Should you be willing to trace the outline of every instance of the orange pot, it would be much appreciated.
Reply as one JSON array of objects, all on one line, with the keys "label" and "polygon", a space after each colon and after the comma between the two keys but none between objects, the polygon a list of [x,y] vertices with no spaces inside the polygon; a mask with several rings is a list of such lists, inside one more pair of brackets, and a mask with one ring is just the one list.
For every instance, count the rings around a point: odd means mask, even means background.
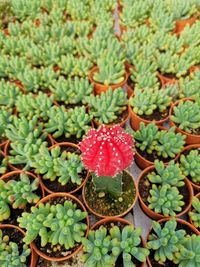
[{"label": "orange pot", "polygon": [[160,73],[157,74],[159,79],[160,79],[162,87],[163,86],[167,84],[174,84],[178,83],[178,79],[174,78],[169,78],[165,76]]},{"label": "orange pot", "polygon": [[169,116],[170,124],[170,126],[175,126],[176,128],[176,132],[178,132],[186,136],[186,144],[200,144],[200,135],[196,135],[188,133],[179,128],[178,127],[170,118],[173,113],[174,106],[177,106],[181,101],[194,100],[191,98],[185,98],[180,100],[179,100],[175,102],[175,103],[171,105]]},{"label": "orange pot", "polygon": [[[147,168],[140,174],[137,185],[138,189],[138,195],[140,204],[142,209],[146,215],[155,220],[158,220],[166,218],[167,217],[163,215],[155,212],[148,207],[144,202],[140,194],[139,187],[140,183],[142,178],[147,175],[147,174],[155,169],[155,167],[153,166],[151,166]],[[184,214],[188,212],[191,206],[192,199],[193,195],[193,189],[188,179],[186,177],[185,180],[185,186],[187,187],[189,194],[189,199],[188,204],[185,209],[181,212],[175,215],[177,216],[174,217],[180,217],[184,215]]]},{"label": "orange pot", "polygon": [[146,125],[153,122],[158,126],[160,126],[164,124],[164,122],[165,122],[169,119],[169,115],[168,115],[163,119],[158,121],[154,120],[152,121],[144,119],[136,114],[133,110],[131,106],[129,104],[129,111],[130,117],[131,121],[130,119],[132,129],[136,131],[140,128],[140,123],[142,122]]},{"label": "orange pot", "polygon": [[98,67],[94,66],[96,67],[93,67],[89,73],[89,78],[90,82],[94,84],[94,91],[96,95],[97,93],[97,95],[108,90],[108,88],[112,88],[110,89],[114,90],[118,88],[121,87],[126,83],[128,78],[128,74],[125,72],[124,80],[120,83],[119,84],[107,85],[102,84],[95,81],[94,81],[93,77],[94,73],[98,71]]},{"label": "orange pot", "polygon": [[[39,204],[40,203],[45,203],[52,199],[65,197],[70,199],[81,207],[81,209],[85,212],[87,212],[81,201],[74,196],[67,193],[54,193],[47,196],[40,200],[36,206],[36,208]],[[61,257],[63,258],[58,258],[47,256],[46,254],[39,250],[39,249],[34,242],[32,242],[32,246],[36,253],[41,257],[49,261],[53,261],[57,262],[67,260],[73,257],[82,249],[82,245],[78,246],[76,250],[72,253],[69,255]],[[86,218],[87,224],[87,230],[85,236],[86,237],[87,237],[89,229],[89,219],[88,214]]]},{"label": "orange pot", "polygon": [[[49,151],[56,147],[72,147],[78,149],[79,149],[79,146],[75,144],[66,142],[61,142],[63,143],[57,143],[53,145],[48,149]],[[85,184],[87,179],[89,175],[89,172],[87,172],[86,176],[83,180],[82,184],[72,191],[66,193],[71,194],[72,194],[80,190],[84,184]],[[41,178],[41,183],[45,191],[50,194],[57,193],[52,191],[43,183],[42,179]],[[50,180],[49,182],[51,182]]]},{"label": "orange pot", "polygon": [[200,71],[200,65],[197,65],[190,67],[190,71],[189,69],[191,75],[192,72],[199,71]]},{"label": "orange pot", "polygon": [[28,175],[29,176],[34,179],[38,178],[39,182],[39,185],[42,192],[41,198],[43,198],[45,195],[44,190],[40,177],[33,174],[33,173],[26,171],[18,170],[14,170],[16,171],[12,171],[5,174],[0,177],[0,180],[13,180],[12,177],[16,175],[19,175],[23,173]]},{"label": "orange pot", "polygon": [[[29,246],[31,250],[31,262],[29,266],[30,267],[36,267],[37,262],[38,258],[38,256],[33,249],[32,245],[29,245]],[[7,228],[11,229],[15,229],[25,236],[25,232],[20,228],[17,226],[12,225],[8,224],[0,224],[0,229],[4,229]]]},{"label": "orange pot", "polygon": [[126,60],[125,65],[126,71],[129,76],[131,73],[131,69],[135,68],[132,66],[134,65],[132,65],[127,61]]},{"label": "orange pot", "polygon": [[[130,116],[129,111],[125,119],[119,123],[116,123],[122,127],[124,127],[129,118],[129,114]],[[97,128],[98,127],[104,123],[101,123],[97,120],[93,119],[94,124]],[[115,125],[117,124],[115,123],[112,123],[108,124],[104,124],[109,128],[110,128],[114,126]]]},{"label": "orange pot", "polygon": [[3,32],[5,36],[9,36],[10,35],[9,30],[10,29],[7,28],[3,29]]},{"label": "orange pot", "polygon": [[[196,144],[192,145],[189,145],[185,147],[179,155],[180,156],[176,159],[179,163],[180,159],[182,153],[183,155],[183,153],[192,149],[200,149],[200,144]],[[188,179],[192,186],[194,190],[200,191],[200,185],[198,185],[194,183],[189,179]]]},{"label": "orange pot", "polygon": [[[193,222],[190,217],[189,215],[189,221],[192,226],[197,230],[198,234],[199,235],[200,235],[200,231],[194,226]],[[196,195],[194,196],[197,197],[199,200],[200,198],[200,192]],[[190,212],[192,209],[191,207]]]},{"label": "orange pot", "polygon": [[188,19],[178,20],[176,20],[175,34],[176,33],[178,35],[183,31],[186,26],[187,25],[192,26],[197,19],[198,15],[194,15],[194,16]]},{"label": "orange pot", "polygon": [[26,91],[21,81],[17,80],[12,81],[10,82],[13,83],[20,89],[22,89],[20,90],[24,93],[26,93]]},{"label": "orange pot", "polygon": [[128,99],[133,95],[134,91],[134,90],[131,86],[127,85],[127,89]]},{"label": "orange pot", "polygon": [[0,149],[3,149],[3,151],[6,145],[9,141],[7,140],[0,143]]},{"label": "orange pot", "polygon": [[[124,212],[115,216],[108,216],[100,214],[93,210],[89,205],[86,199],[85,194],[85,188],[87,181],[84,185],[82,191],[82,195],[84,203],[87,208],[90,212],[91,213],[96,216],[96,217],[109,219],[114,217],[116,218],[123,217],[131,210],[132,210],[137,200],[138,193],[138,189],[135,182],[134,178],[131,173],[126,170],[127,173],[131,176],[134,183],[135,189],[136,189],[136,193],[134,201],[130,207]],[[89,177],[88,178],[89,180]]]},{"label": "orange pot", "polygon": [[120,30],[121,36],[124,35],[122,34],[128,30],[127,26],[123,25],[120,24],[119,27],[120,25]]},{"label": "orange pot", "polygon": [[[116,223],[114,222],[118,223],[118,222],[125,225],[133,225],[128,221],[126,220],[121,218],[111,217],[110,218],[106,218],[99,221],[94,224],[91,228],[91,230],[93,230],[97,229],[102,225],[109,223],[113,223],[111,222]],[[141,236],[141,240],[143,247],[145,247],[145,243],[142,237]],[[146,262],[142,263],[141,263],[140,267],[145,267]]]},{"label": "orange pot", "polygon": [[[198,235],[198,232],[195,227],[186,221],[178,218],[176,218],[176,221],[181,224],[185,225],[189,228],[190,228],[193,233]],[[149,257],[147,257],[147,262],[149,267],[155,267],[153,266],[152,265]],[[166,219],[162,219],[157,222],[161,223],[165,222],[171,219],[169,218],[164,218]],[[152,228],[151,228],[147,236],[147,242],[149,237],[149,236],[152,230]]]}]

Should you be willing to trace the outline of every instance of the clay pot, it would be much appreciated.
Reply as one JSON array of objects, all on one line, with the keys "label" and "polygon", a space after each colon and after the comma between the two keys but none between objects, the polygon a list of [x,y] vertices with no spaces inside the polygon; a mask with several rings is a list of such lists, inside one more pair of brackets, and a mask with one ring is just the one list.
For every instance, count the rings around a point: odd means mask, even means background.
[{"label": "clay pot", "polygon": [[[186,221],[178,218],[176,218],[176,221],[181,224],[185,225],[189,228],[195,233],[193,234],[197,234],[198,236],[198,232],[195,227]],[[152,266],[149,256],[147,258],[147,262],[149,267],[155,267],[153,266]],[[169,218],[164,218],[166,219],[162,219],[157,222],[161,223],[165,222],[171,219]],[[149,237],[149,236],[152,230],[152,228],[151,228],[147,236],[147,242]],[[164,265],[162,266],[164,267]]]},{"label": "clay pot", "polygon": [[[194,226],[193,222],[190,217],[191,216],[187,216],[189,217],[189,221],[192,226],[197,230],[198,234],[199,235],[200,235],[200,231]],[[194,196],[197,197],[199,200],[200,198],[200,192],[196,195]],[[191,207],[190,212],[192,209]]]},{"label": "clay pot", "polygon": [[162,87],[163,86],[165,86],[167,84],[174,84],[178,83],[178,79],[174,78],[168,78],[168,77],[163,75],[160,73],[157,74],[159,79],[160,79]]},{"label": "clay pot", "polygon": [[[56,147],[72,147],[76,149],[79,149],[79,146],[72,143],[64,142],[60,143],[57,143],[53,145],[48,149],[49,151]],[[77,184],[77,188],[72,191],[66,193],[71,194],[72,194],[80,190],[84,184],[85,184],[89,174],[89,172],[87,172],[86,176],[83,180],[82,184],[78,186]],[[50,194],[57,193],[52,191],[43,183],[43,182],[42,178],[41,181],[42,186],[47,193]],[[51,183],[51,181],[48,182]]]},{"label": "clay pot", "polygon": [[[180,160],[180,158],[183,153],[187,151],[189,151],[193,149],[200,149],[200,144],[195,144],[193,145],[189,145],[185,147],[179,155],[179,157],[177,159],[178,163]],[[191,181],[193,180],[189,179],[188,179],[192,186],[194,190],[200,191],[200,185],[198,185]]]},{"label": "clay pot", "polygon": [[3,149],[3,152],[6,145],[9,141],[7,139],[6,141],[2,141],[0,144],[0,149]]},{"label": "clay pot", "polygon": [[186,19],[181,20],[180,18],[180,20],[176,20],[176,26],[174,32],[178,35],[183,31],[186,26],[187,25],[192,26],[197,19],[198,15],[194,15],[193,17]]},{"label": "clay pot", "polygon": [[190,74],[196,71],[200,71],[200,65],[197,65],[193,66],[189,69],[190,73]]},{"label": "clay pot", "polygon": [[[139,186],[141,182],[142,178],[155,169],[155,167],[153,166],[149,166],[151,167],[146,168],[140,175],[138,179],[137,188],[138,186],[138,195],[140,204],[142,209],[146,215],[155,220],[158,220],[166,218],[167,217],[163,215],[155,212],[148,207],[144,202],[140,194]],[[185,180],[185,185],[187,188],[189,193],[189,197],[188,204],[185,209],[181,212],[175,215],[177,216],[174,217],[180,217],[187,213],[191,206],[192,199],[193,195],[193,189],[188,179],[186,177]]]},{"label": "clay pot", "polygon": [[173,111],[174,107],[178,105],[180,102],[184,101],[184,102],[188,100],[194,100],[191,98],[185,98],[177,101],[173,104],[172,103],[169,114],[170,126],[175,126],[176,128],[176,132],[178,132],[186,136],[186,144],[199,144],[200,142],[200,135],[197,135],[191,134],[179,128],[178,127],[170,118],[172,114],[173,116]]},{"label": "clay pot", "polygon": [[[96,217],[109,219],[114,217],[116,218],[123,217],[131,210],[132,210],[137,200],[138,194],[138,189],[135,182],[134,178],[131,173],[126,170],[125,172],[127,172],[132,179],[133,180],[136,191],[135,197],[134,201],[130,207],[124,212],[115,216],[109,216],[103,215],[98,213],[90,207],[87,201],[85,194],[85,187],[87,182],[86,180],[86,182],[83,187],[82,191],[82,195],[84,203],[87,208],[91,214],[95,215]],[[89,176],[88,178],[87,180],[89,179]]]},{"label": "clay pot", "polygon": [[22,174],[22,173],[26,174],[32,178],[34,179],[38,178],[39,182],[39,185],[42,193],[41,197],[42,199],[45,195],[44,190],[40,177],[35,175],[36,174],[31,173],[31,172],[19,170],[14,170],[16,171],[12,171],[5,174],[0,177],[0,180],[4,180],[7,181],[11,180],[15,180],[15,178],[12,178],[13,176]]},{"label": "clay pot", "polygon": [[126,71],[129,76],[131,73],[131,69],[134,68],[133,65],[132,65],[127,61],[126,60],[125,65]]},{"label": "clay pot", "polygon": [[[36,206],[36,208],[39,204],[40,203],[45,203],[52,199],[65,197],[70,199],[77,204],[85,212],[87,212],[81,201],[74,196],[67,193],[54,193],[47,196],[40,200]],[[69,255],[61,257],[63,258],[58,258],[47,256],[46,254],[39,250],[39,249],[34,242],[32,242],[32,246],[36,253],[41,257],[49,261],[53,261],[57,262],[67,260],[73,257],[82,249],[82,245],[81,245],[72,253]],[[89,229],[89,218],[87,214],[86,218],[87,226],[87,230],[85,236],[86,237],[87,237]]]},{"label": "clay pot", "polygon": [[17,80],[11,81],[13,83],[24,93],[26,93],[26,90],[25,90],[23,85],[21,81]]},{"label": "clay pot", "polygon": [[164,124],[169,118],[169,115],[168,115],[163,119],[158,121],[154,120],[153,121],[144,119],[136,114],[133,110],[131,106],[129,105],[130,122],[131,124],[132,129],[136,131],[140,128],[140,123],[142,122],[146,125],[153,122],[158,126],[160,126]]},{"label": "clay pot", "polygon": [[[38,256],[33,249],[32,245],[29,245],[29,246],[31,250],[31,261],[29,267],[36,267],[37,262],[38,258]],[[0,229],[4,229],[7,228],[11,229],[15,229],[25,236],[25,232],[20,228],[17,226],[12,225],[8,224],[0,224]]]},{"label": "clay pot", "polygon": [[96,95],[97,93],[97,95],[108,90],[108,88],[112,88],[110,89],[114,90],[118,88],[121,87],[126,83],[128,78],[128,74],[125,72],[124,80],[121,83],[117,84],[110,85],[106,85],[96,82],[93,78],[94,73],[98,71],[98,67],[96,66],[92,68],[89,73],[89,78],[90,82],[94,84],[94,91]]},{"label": "clay pot", "polygon": [[[99,221],[94,224],[91,228],[91,230],[95,230],[99,228],[100,226],[105,224],[112,223],[112,222],[115,223],[115,222],[118,223],[118,222],[125,225],[125,226],[127,225],[131,225],[131,223],[130,222],[126,220],[121,218],[111,217],[110,218],[106,218]],[[141,236],[141,240],[143,247],[145,247],[145,243],[142,237]],[[146,262],[143,263],[142,262],[140,267],[145,267]]]}]

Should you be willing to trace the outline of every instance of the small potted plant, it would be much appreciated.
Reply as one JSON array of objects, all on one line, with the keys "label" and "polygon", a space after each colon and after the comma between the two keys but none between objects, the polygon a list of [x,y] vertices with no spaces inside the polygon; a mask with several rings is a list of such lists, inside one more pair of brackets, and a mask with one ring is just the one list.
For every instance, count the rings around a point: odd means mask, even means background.
[{"label": "small potted plant", "polygon": [[30,213],[23,212],[22,217],[18,218],[19,226],[26,229],[24,241],[27,244],[31,244],[38,255],[47,260],[52,261],[61,261],[66,260],[72,257],[82,249],[82,237],[87,236],[89,224],[89,219],[86,210],[80,201],[75,197],[66,193],[56,193],[48,195],[44,198],[34,207],[32,207]]},{"label": "small potted plant", "polygon": [[89,114],[93,115],[95,125],[99,126],[101,124],[105,124],[111,127],[115,124],[120,124],[120,126],[124,126],[129,117],[127,103],[127,93],[122,90],[124,89],[120,88],[117,88],[114,92],[111,88],[104,92],[103,92],[99,95],[93,96],[95,95],[91,95],[86,98],[89,108]]},{"label": "small potted plant", "polygon": [[147,247],[150,251],[150,255],[147,259],[148,265],[150,267],[160,267],[175,266],[179,267],[184,266],[189,266],[194,267],[198,265],[199,261],[199,255],[200,237],[198,236],[198,232],[192,225],[185,221],[180,219],[168,218],[169,219],[164,219],[157,222],[153,221],[152,229],[151,229],[147,238]]},{"label": "small potted plant", "polygon": [[85,267],[93,266],[94,267],[98,267],[100,263],[107,267],[118,266],[132,266],[143,267],[145,266],[146,258],[149,254],[148,250],[144,246],[143,241],[141,237],[142,228],[136,228],[126,220],[119,218],[102,219],[94,225],[93,225],[91,230],[90,230],[87,238],[83,238],[83,254],[82,258]]},{"label": "small potted plant", "polygon": [[181,171],[177,162],[175,165],[174,161],[170,161],[166,167],[162,161],[155,161],[155,165],[151,167],[145,169],[141,174],[138,180],[138,184],[139,198],[141,206],[144,212],[150,217],[154,219],[162,219],[163,217],[174,216],[180,217],[187,212],[190,208],[193,195],[192,187],[189,182],[184,176]]},{"label": "small potted plant", "polygon": [[170,96],[170,91],[165,88],[163,89],[156,90],[152,89],[147,89],[142,91],[140,90],[136,91],[133,96],[129,99],[129,110],[131,118],[131,125],[134,130],[138,130],[140,126],[140,122],[144,122],[146,124],[150,123],[151,121],[155,122],[156,125],[161,125],[168,120],[169,114],[169,108],[172,101],[172,96]]},{"label": "small potted plant", "polygon": [[200,193],[197,194],[197,195],[193,197],[192,201],[192,205],[191,209],[188,214],[189,216],[190,223],[199,231],[199,235],[200,233]]},{"label": "small potted plant", "polygon": [[78,146],[72,143],[57,143],[49,148],[45,147],[41,147],[38,154],[35,157],[32,166],[34,169],[35,173],[41,174],[41,181],[45,190],[49,193],[60,192],[64,192],[73,193],[79,190],[83,185],[85,181],[87,176],[87,172],[84,168],[81,159],[81,153]]},{"label": "small potted plant", "polygon": [[3,266],[15,266],[24,267],[28,266],[32,267],[36,267],[38,257],[36,253],[34,251],[31,245],[27,245],[23,242],[23,238],[26,234],[18,227],[13,225],[5,224],[1,224],[0,227],[0,256],[1,254],[0,261],[0,265]]},{"label": "small potted plant", "polygon": [[179,158],[178,159],[179,164],[180,162],[180,167],[183,173],[189,180],[195,190],[199,191],[200,189],[200,145],[196,144],[198,145],[190,145],[184,148],[181,153]]},{"label": "small potted plant", "polygon": [[0,200],[1,204],[0,215],[0,222],[12,224],[17,224],[17,219],[23,211],[29,210],[31,206],[35,205],[44,195],[44,191],[40,184],[40,179],[30,172],[14,171],[13,172],[9,172],[3,175],[0,180]]},{"label": "small potted plant", "polygon": [[164,161],[166,164],[170,159],[174,159],[178,157],[185,143],[185,136],[179,133],[175,134],[175,127],[171,127],[169,130],[160,128],[153,123],[149,123],[146,127],[141,121],[139,130],[132,133],[135,140],[136,157],[135,155],[137,165],[142,169],[153,165],[155,159]]},{"label": "small potted plant", "polygon": [[92,129],[88,132],[87,137],[80,142],[80,149],[82,152],[82,160],[84,165],[91,173],[86,183],[83,188],[83,200],[88,209],[95,215],[99,217],[106,217],[113,216],[122,217],[132,209],[137,199],[137,189],[132,176],[128,171],[124,170],[132,164],[134,154],[132,148],[133,144],[133,140],[130,135],[125,133],[121,127],[117,125],[109,128],[102,124],[98,130]]},{"label": "small potted plant", "polygon": [[178,101],[173,104],[170,110],[170,125],[172,126],[176,126],[176,130],[181,133],[185,135],[186,135],[186,143],[189,144],[199,144],[200,142],[200,102],[197,98],[196,100],[192,99],[185,98]]}]

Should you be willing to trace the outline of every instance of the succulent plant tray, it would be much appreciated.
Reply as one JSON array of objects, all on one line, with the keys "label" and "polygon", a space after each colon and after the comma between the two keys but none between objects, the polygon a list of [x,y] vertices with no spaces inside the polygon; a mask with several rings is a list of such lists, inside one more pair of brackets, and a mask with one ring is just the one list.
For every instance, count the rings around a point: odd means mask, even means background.
[{"label": "succulent plant tray", "polygon": [[0,267],[187,267],[200,267],[200,0],[13,0],[2,0],[0,4]]}]

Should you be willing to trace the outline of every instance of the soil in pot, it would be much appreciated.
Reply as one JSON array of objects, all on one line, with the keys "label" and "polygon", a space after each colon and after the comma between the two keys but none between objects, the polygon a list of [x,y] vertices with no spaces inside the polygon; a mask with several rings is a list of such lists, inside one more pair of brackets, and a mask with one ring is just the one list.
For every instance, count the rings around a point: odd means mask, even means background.
[{"label": "soil in pot", "polygon": [[[149,259],[152,265],[152,267],[178,267],[178,264],[174,264],[172,261],[166,260],[165,264],[163,265],[164,264],[159,264],[158,262],[154,260],[154,255],[155,251],[154,250],[150,250],[150,252]],[[189,228],[186,224],[183,224],[179,222],[177,222],[177,228],[175,229],[179,230],[181,229],[185,230],[188,235],[191,235],[195,233],[191,230],[190,226]],[[164,223],[161,223],[162,226],[164,226]]]},{"label": "soil in pot", "polygon": [[[24,244],[23,239],[24,237],[22,233],[21,232],[14,228],[1,228],[1,230],[3,234],[4,237],[5,235],[9,236],[9,238],[10,242],[14,242],[18,245],[19,253],[21,254],[23,250],[23,246]],[[26,266],[30,266],[31,260],[31,254],[27,257]]]},{"label": "soil in pot", "polygon": [[157,159],[164,162],[164,163],[168,162],[171,158],[167,157],[169,158],[163,158],[162,156],[158,156],[156,151],[154,151],[150,154],[145,151],[146,150],[142,151],[138,149],[137,148],[137,152],[143,157],[147,160],[153,163],[156,159]]},{"label": "soil in pot", "polygon": [[[147,200],[150,195],[150,191],[152,187],[152,183],[148,180],[147,175],[149,174],[145,175],[141,178],[138,188],[139,192],[139,193],[142,199],[146,206],[150,205],[149,204],[148,200]],[[177,187],[177,188],[179,191],[179,192],[183,197],[182,202],[183,200],[184,204],[182,207],[182,211],[188,206],[189,202],[189,192],[186,185],[185,185],[181,187]]]},{"label": "soil in pot", "polygon": [[[31,204],[27,203],[25,208],[23,209],[13,209],[11,205],[9,205],[10,211],[10,217],[6,220],[3,221],[4,224],[7,224],[18,225],[17,219],[22,216],[20,215],[24,212],[29,212],[32,206],[35,206],[35,204]],[[14,180],[18,181],[19,179],[19,175],[13,175],[13,176],[3,180],[6,182],[10,180]],[[33,192],[35,193],[39,196],[44,197],[43,193],[40,186],[39,187],[39,188]],[[30,181],[33,182],[34,180],[34,178],[30,176],[29,177]]]},{"label": "soil in pot", "polygon": [[74,135],[68,138],[63,135],[57,138],[55,138],[53,137],[56,143],[68,142],[72,143],[77,144],[82,140],[82,138],[78,138]]},{"label": "soil in pot", "polygon": [[140,117],[144,119],[150,121],[155,121],[153,120],[158,121],[165,119],[168,115],[169,113],[169,109],[165,110],[164,112],[160,112],[159,109],[157,109],[152,113],[154,114],[149,115],[147,115],[143,114],[145,115],[140,115]]},{"label": "soil in pot", "polygon": [[[63,245],[57,245],[53,246],[51,243],[47,243],[47,245],[43,247],[41,247],[41,239],[39,235],[34,241],[35,244],[40,251],[49,257],[58,258],[60,258],[68,256],[75,252],[77,249],[81,244],[82,243],[76,243],[74,247],[67,251]],[[55,205],[59,204],[63,205],[66,200],[71,201],[77,204],[77,208],[78,206],[82,211],[82,207],[79,207],[78,203],[74,201],[73,200],[73,199],[66,197],[55,197],[57,198],[52,198],[50,199],[46,202],[44,203],[48,203],[51,205]],[[86,224],[87,226],[87,221],[85,218],[82,222]]]},{"label": "soil in pot", "polygon": [[122,188],[123,193],[121,196],[115,197],[107,193],[103,194],[96,191],[91,177],[90,176],[85,186],[85,198],[87,202],[89,207],[97,213],[102,215],[105,216],[116,216],[123,213],[133,204],[134,200],[136,197],[136,189],[133,181],[131,176],[126,172],[123,172],[123,176],[122,179],[123,183]]}]

